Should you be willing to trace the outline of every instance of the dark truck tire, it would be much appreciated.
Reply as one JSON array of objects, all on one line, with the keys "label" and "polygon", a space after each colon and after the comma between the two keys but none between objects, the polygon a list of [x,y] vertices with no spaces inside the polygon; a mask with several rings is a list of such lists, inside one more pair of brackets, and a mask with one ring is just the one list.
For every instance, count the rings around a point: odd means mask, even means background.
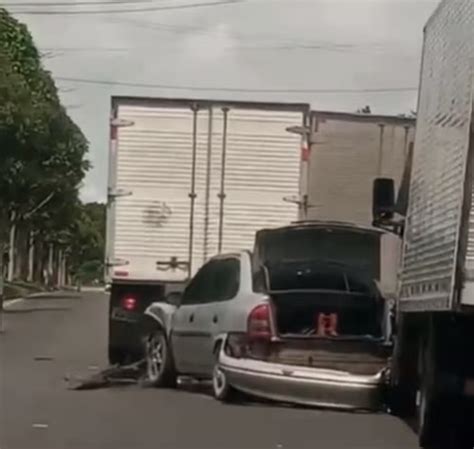
[{"label": "dark truck tire", "polygon": [[445,327],[451,323],[439,322],[432,320],[427,329],[426,336],[421,340],[419,358],[419,381],[417,407],[419,445],[425,449],[472,449],[474,444],[473,433],[473,409],[467,398],[462,397],[460,390],[456,395],[455,390],[449,387],[448,377],[453,377],[445,374],[448,368],[457,365],[459,354],[453,349],[453,345],[456,341]]},{"label": "dark truck tire", "polygon": [[114,346],[109,346],[108,349],[108,360],[110,365],[126,365],[129,357],[126,351],[120,348],[112,347]]},{"label": "dark truck tire", "polygon": [[399,320],[398,331],[396,337],[391,367],[392,377],[392,381],[387,396],[387,403],[390,413],[403,419],[416,417],[416,403],[418,368],[416,361],[418,356],[418,322],[412,317],[405,316]]}]

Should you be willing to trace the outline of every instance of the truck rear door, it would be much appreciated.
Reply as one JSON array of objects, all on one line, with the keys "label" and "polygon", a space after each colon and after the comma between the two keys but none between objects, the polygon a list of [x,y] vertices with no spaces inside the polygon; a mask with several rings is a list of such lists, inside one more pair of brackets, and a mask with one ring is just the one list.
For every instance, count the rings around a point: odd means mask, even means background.
[{"label": "truck rear door", "polygon": [[195,273],[208,258],[222,251],[229,252],[252,247],[255,230],[263,227],[280,226],[298,218],[298,209],[296,203],[286,202],[285,198],[296,198],[300,195],[301,137],[287,132],[287,126],[304,124],[309,106],[301,105],[269,104],[128,98],[113,98],[110,148],[109,191],[107,230],[107,255],[109,278],[154,281],[180,281]]}]

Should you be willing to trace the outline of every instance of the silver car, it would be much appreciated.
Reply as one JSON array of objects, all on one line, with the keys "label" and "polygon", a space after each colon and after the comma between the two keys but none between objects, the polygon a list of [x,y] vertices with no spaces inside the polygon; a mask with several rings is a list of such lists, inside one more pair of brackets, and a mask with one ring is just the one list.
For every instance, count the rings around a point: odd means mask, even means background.
[{"label": "silver car", "polygon": [[179,374],[212,381],[214,395],[219,400],[230,401],[236,398],[239,391],[264,398],[301,404],[352,409],[375,409],[381,406],[389,351],[386,346],[388,308],[373,279],[360,276],[346,265],[319,260],[283,260],[259,266],[250,252],[214,257],[202,267],[188,285],[183,294],[172,294],[166,303],[152,303],[145,313],[149,321],[145,339],[147,376],[149,381],[158,387],[174,387]]}]

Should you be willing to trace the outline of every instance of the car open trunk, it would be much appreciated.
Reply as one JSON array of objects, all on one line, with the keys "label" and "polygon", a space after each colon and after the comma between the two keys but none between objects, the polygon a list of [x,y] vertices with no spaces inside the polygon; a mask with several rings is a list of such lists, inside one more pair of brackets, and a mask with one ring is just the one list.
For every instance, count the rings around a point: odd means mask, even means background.
[{"label": "car open trunk", "polygon": [[379,339],[383,336],[382,326],[384,313],[384,303],[374,281],[360,274],[355,268],[326,261],[303,261],[283,262],[265,267],[267,290],[272,300],[277,334],[281,337],[313,337]]},{"label": "car open trunk", "polygon": [[271,296],[274,307],[276,330],[280,337],[313,337],[350,338],[382,338],[382,323],[381,312],[378,299],[368,294],[333,291],[290,291],[283,292],[273,292]]}]

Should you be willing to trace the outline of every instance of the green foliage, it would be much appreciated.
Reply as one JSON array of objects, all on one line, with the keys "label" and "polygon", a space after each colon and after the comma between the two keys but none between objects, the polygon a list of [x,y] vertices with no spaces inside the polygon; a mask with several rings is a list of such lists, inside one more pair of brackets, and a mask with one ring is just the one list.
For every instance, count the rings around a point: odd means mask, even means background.
[{"label": "green foliage", "polygon": [[49,72],[43,68],[40,55],[27,28],[9,15],[5,9],[0,8],[0,248],[5,241],[5,229],[9,228],[11,216],[15,216],[16,220],[28,224],[44,241],[59,242],[66,247],[70,246],[77,220],[82,211],[78,196],[78,188],[89,166],[85,158],[89,145],[81,131],[68,115],[60,102],[55,84]]},{"label": "green foliage", "polygon": [[103,275],[103,265],[105,245],[106,209],[104,204],[98,203],[89,203],[82,206],[79,216],[75,223],[75,228],[73,231],[74,238],[71,247],[69,258],[73,274],[74,274],[84,282],[90,282],[96,279],[102,279]]}]

